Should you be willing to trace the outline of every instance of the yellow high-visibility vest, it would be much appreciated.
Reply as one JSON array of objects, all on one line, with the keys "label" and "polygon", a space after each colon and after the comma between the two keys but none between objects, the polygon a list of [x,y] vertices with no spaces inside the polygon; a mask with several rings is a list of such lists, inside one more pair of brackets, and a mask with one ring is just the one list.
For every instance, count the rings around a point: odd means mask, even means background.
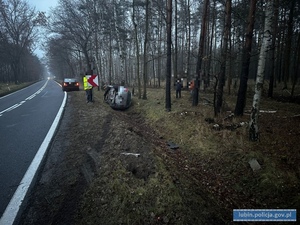
[{"label": "yellow high-visibility vest", "polygon": [[87,80],[86,76],[83,77],[83,82],[84,90],[87,90],[92,89],[92,86],[88,84],[88,78]]}]

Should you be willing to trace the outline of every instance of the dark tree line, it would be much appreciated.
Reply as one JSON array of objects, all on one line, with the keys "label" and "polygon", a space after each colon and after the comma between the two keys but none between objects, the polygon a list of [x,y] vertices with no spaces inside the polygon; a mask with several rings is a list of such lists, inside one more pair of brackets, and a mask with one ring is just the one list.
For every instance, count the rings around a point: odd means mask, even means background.
[{"label": "dark tree line", "polygon": [[[71,75],[79,76],[91,70],[99,74],[103,82],[114,83],[124,79],[126,84],[138,86],[139,97],[146,98],[146,86],[159,86],[166,81],[167,67],[167,17],[168,13],[166,0],[102,0],[78,0],[72,1],[60,0],[58,5],[53,11],[48,23],[49,32],[53,34],[49,39],[47,47],[49,67],[58,78]],[[183,0],[172,0],[171,72],[171,86],[176,78],[186,77],[188,81],[199,78],[200,91],[209,88],[213,88],[213,83],[218,82],[217,89],[216,113],[222,112],[223,93],[234,93],[238,94],[235,115],[243,115],[248,84],[249,79],[254,80],[256,76],[264,23],[264,1],[248,0],[213,0],[209,1]],[[272,96],[273,87],[279,85],[292,90],[297,83],[299,75],[296,66],[296,61],[298,54],[299,20],[299,2],[295,0],[287,1],[272,0],[274,16],[272,30],[272,45],[268,51],[265,72],[265,78],[268,84],[269,96]]]},{"label": "dark tree line", "polygon": [[[166,87],[167,97],[176,79],[185,78],[184,87],[187,87],[187,82],[195,79],[197,84],[193,102],[194,107],[198,104],[198,93],[209,88],[214,90],[216,95],[215,114],[222,113],[224,93],[237,95],[235,111],[236,116],[243,115],[249,86],[249,80],[255,80],[258,75],[263,75],[263,88],[267,89],[268,97],[273,97],[273,88],[278,85],[292,95],[299,80],[300,36],[300,2],[296,0],[270,0],[266,1],[248,0],[145,0],[61,0],[46,21],[44,15],[30,8],[26,2],[19,0],[1,0],[0,67],[2,81],[19,81],[33,79],[34,73],[29,73],[28,62],[35,62],[32,50],[36,43],[37,29],[41,24],[47,27],[48,36],[46,47],[48,67],[53,75],[60,79],[67,76],[81,76],[87,73],[95,73],[100,75],[101,82],[116,83],[124,81],[126,85],[137,86],[139,98],[147,99],[147,86]],[[265,54],[260,54],[265,33],[265,24],[269,25],[270,41]],[[266,4],[272,11],[272,22],[266,23]],[[258,63],[261,55],[265,56],[263,71],[259,71]],[[167,107],[169,111],[171,99],[168,99]]]},{"label": "dark tree line", "polygon": [[44,67],[37,56],[32,52],[36,48],[36,44],[38,37],[38,27],[42,25],[45,21],[45,15],[40,12],[36,12],[35,9],[30,7],[26,1],[18,0],[1,0],[0,3],[0,82],[11,82],[18,83],[38,80],[38,79],[42,78],[45,71]]}]

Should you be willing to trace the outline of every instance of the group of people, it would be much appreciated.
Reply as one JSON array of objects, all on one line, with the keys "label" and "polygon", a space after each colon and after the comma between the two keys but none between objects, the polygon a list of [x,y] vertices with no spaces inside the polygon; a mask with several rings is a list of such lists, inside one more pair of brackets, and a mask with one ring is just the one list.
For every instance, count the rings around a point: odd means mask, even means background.
[{"label": "group of people", "polygon": [[[86,86],[84,85],[84,90],[86,91],[86,95],[87,103],[94,102],[93,97],[93,87],[91,86],[86,85]],[[180,80],[178,80],[177,79],[175,88],[176,90],[176,98],[181,98],[181,96],[182,84]],[[108,85],[105,85],[104,87],[105,91],[104,98],[107,96],[109,89]],[[83,83],[85,84],[86,82]]]}]

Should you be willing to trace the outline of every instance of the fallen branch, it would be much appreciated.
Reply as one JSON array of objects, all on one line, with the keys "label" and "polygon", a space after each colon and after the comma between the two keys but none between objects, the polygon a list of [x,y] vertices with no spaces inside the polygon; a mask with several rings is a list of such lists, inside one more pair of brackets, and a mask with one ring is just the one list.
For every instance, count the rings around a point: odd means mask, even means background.
[{"label": "fallen branch", "polygon": [[300,114],[299,114],[292,116],[288,117],[286,116],[281,118],[286,118],[284,119],[289,118],[296,118],[300,117]]},{"label": "fallen branch", "polygon": [[[277,112],[278,111],[272,110],[259,110],[260,113],[266,113],[273,114]],[[248,114],[249,114],[252,112],[249,110],[247,111],[244,112]]]},{"label": "fallen branch", "polygon": [[278,111],[267,110],[269,111],[261,110],[258,112],[263,113],[268,113],[272,114],[277,112]]},{"label": "fallen branch", "polygon": [[137,153],[120,153],[123,155],[132,155],[136,157],[139,157],[141,155]]}]

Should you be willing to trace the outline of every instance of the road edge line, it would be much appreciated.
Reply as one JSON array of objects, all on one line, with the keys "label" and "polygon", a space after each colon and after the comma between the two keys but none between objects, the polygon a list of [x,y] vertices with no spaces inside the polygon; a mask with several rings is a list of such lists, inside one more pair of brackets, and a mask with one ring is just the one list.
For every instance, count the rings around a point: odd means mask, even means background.
[{"label": "road edge line", "polygon": [[30,165],[27,170],[13,196],[5,210],[0,220],[0,225],[13,225],[20,212],[21,207],[25,200],[26,195],[30,187],[32,186],[34,178],[45,156],[45,154],[49,146],[56,131],[60,121],[63,114],[66,103],[67,98],[67,94],[68,93],[64,92],[64,98],[57,114],[46,136]]}]

